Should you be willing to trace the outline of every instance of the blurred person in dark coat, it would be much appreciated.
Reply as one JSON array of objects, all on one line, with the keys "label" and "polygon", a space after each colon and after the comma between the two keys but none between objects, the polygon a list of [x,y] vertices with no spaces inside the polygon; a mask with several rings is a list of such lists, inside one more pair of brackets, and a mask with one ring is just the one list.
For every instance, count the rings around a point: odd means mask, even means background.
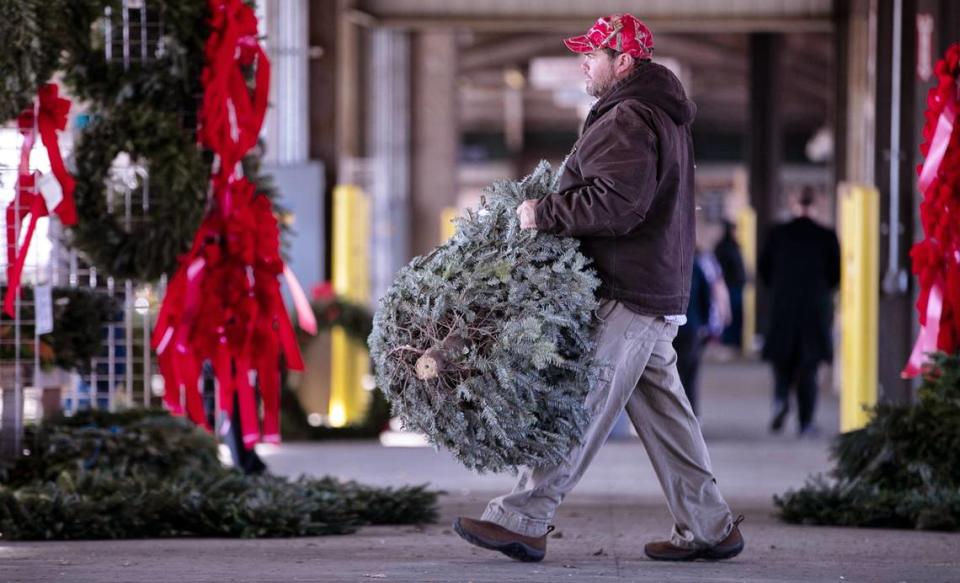
[{"label": "blurred person in dark coat", "polygon": [[688,400],[695,414],[699,415],[697,383],[699,369],[704,349],[709,333],[709,323],[712,301],[711,286],[698,260],[694,260],[691,281],[690,299],[686,313],[686,323],[678,328],[678,332],[673,341],[674,348],[677,354],[677,367],[679,376]]},{"label": "blurred person in dark coat", "polygon": [[771,291],[770,315],[762,356],[772,364],[775,378],[774,411],[770,427],[775,433],[781,430],[790,408],[790,388],[796,387],[800,436],[817,432],[813,423],[818,391],[816,375],[820,363],[832,361],[833,354],[832,338],[833,294],[840,282],[840,257],[838,240],[834,231],[818,224],[811,217],[816,196],[812,187],[804,187],[795,209],[796,218],[772,229],[761,252],[758,269],[760,279]]},{"label": "blurred person in dark coat", "polygon": [[729,295],[731,311],[731,321],[723,331],[721,340],[724,345],[731,346],[739,346],[742,340],[743,306],[743,290],[747,280],[746,272],[740,247],[735,237],[735,225],[728,221],[724,221],[724,234],[714,248],[714,255],[721,268],[723,276]]}]

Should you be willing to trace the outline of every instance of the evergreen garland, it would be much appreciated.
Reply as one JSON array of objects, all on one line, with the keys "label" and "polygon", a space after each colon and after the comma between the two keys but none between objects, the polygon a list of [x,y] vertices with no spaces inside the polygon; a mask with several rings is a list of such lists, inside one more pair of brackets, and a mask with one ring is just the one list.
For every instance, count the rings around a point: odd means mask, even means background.
[{"label": "evergreen garland", "polygon": [[[79,219],[78,224],[70,230],[72,245],[83,252],[100,271],[119,279],[132,279],[149,282],[174,269],[180,255],[187,251],[205,210],[209,167],[175,116],[155,110],[149,106],[129,104],[119,106],[92,120],[80,135],[75,150],[76,182],[75,195]],[[149,211],[128,230],[123,226],[123,199],[115,200],[115,212],[108,212],[106,182],[113,161],[119,152],[127,152],[132,161],[145,160],[149,174]]]},{"label": "evergreen garland", "polygon": [[555,192],[557,178],[545,162],[521,182],[495,183],[479,210],[457,221],[457,232],[450,241],[402,269],[379,305],[369,343],[379,386],[406,427],[426,434],[433,444],[448,448],[470,469],[494,471],[558,463],[580,439],[589,419],[583,403],[589,387],[595,293],[599,283],[574,239],[520,229],[516,209],[522,201]]},{"label": "evergreen garland", "polygon": [[47,82],[57,66],[59,58],[59,30],[57,26],[64,4],[61,0],[0,0],[0,37],[3,41],[3,49],[0,53],[0,123],[14,118],[31,106],[40,86]]},{"label": "evergreen garland", "polygon": [[[101,352],[103,344],[103,326],[113,319],[119,308],[117,301],[109,295],[83,288],[57,287],[52,289],[54,331],[39,337],[40,362],[42,367],[55,366],[68,370],[88,371],[91,359]],[[32,362],[35,342],[33,287],[22,287],[20,293],[25,305],[21,309],[21,320],[30,323],[21,326],[21,359]],[[3,360],[12,360],[15,355],[14,346],[6,343],[13,341],[14,322],[5,315],[0,313],[0,337],[4,342],[0,355]],[[0,297],[7,290],[0,286]]]},{"label": "evergreen garland", "polygon": [[247,476],[219,464],[214,439],[185,420],[171,417],[164,412],[139,410],[116,414],[91,412],[29,428],[23,444],[31,453],[0,473],[0,537],[11,540],[102,539],[186,536],[268,537],[303,536],[350,533],[365,524],[405,524],[435,521],[437,493],[424,487],[376,488],[329,478],[288,480],[273,476]]},{"label": "evergreen garland", "polygon": [[923,385],[914,404],[882,404],[875,408],[873,418],[864,428],[838,436],[831,447],[836,466],[829,476],[815,476],[802,488],[773,498],[780,515],[786,522],[812,524],[953,530],[960,530],[960,430],[960,355],[939,354],[934,356],[925,372]]}]

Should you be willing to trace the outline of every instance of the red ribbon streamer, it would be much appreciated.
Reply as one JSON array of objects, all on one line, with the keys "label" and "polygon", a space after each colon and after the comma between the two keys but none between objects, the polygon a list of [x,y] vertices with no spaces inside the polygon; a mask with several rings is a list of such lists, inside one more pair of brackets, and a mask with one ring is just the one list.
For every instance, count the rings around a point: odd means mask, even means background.
[{"label": "red ribbon streamer", "polygon": [[[31,175],[20,176],[17,187],[17,198],[9,204],[6,210],[8,264],[7,272],[8,280],[8,287],[4,297],[3,308],[4,313],[11,318],[15,317],[15,302],[19,292],[22,273],[26,258],[38,219],[49,215],[43,196],[33,191],[35,184],[35,176]],[[18,228],[28,214],[31,218],[24,236],[24,241],[17,254]]]},{"label": "red ribbon streamer", "polygon": [[[284,356],[290,369],[303,370],[303,361],[280,291],[279,277],[286,272],[294,295],[309,306],[293,275],[286,270],[279,251],[279,228],[268,198],[256,194],[253,183],[241,176],[241,159],[255,146],[266,114],[270,72],[269,60],[257,41],[257,22],[253,10],[241,0],[209,0],[211,32],[205,48],[207,62],[202,79],[204,90],[198,140],[216,155],[211,177],[213,203],[196,234],[190,252],[184,256],[167,290],[152,340],[164,378],[171,389],[167,404],[173,412],[187,412],[195,421],[199,415],[191,399],[200,373],[196,363],[211,360],[218,386],[219,409],[230,420],[237,401],[244,446],[250,448],[261,439],[273,442],[279,441],[280,355]],[[253,89],[248,86],[244,70],[255,66]],[[262,433],[256,397],[258,391],[263,404]],[[300,318],[301,325],[309,329],[311,313]]]},{"label": "red ribbon streamer", "polygon": [[[53,174],[60,186],[62,197],[53,211],[65,226],[76,225],[77,219],[74,197],[75,181],[66,169],[59,147],[57,132],[66,129],[71,100],[59,97],[58,88],[56,84],[45,84],[39,89],[36,106],[18,115],[18,129],[24,136],[15,198],[6,208],[8,265],[8,288],[4,297],[3,310],[9,317],[15,317],[15,299],[19,294],[20,282],[26,259],[38,219],[49,214],[46,202],[41,194],[37,192],[38,174],[29,173],[29,156],[38,133],[47,152]],[[16,253],[18,228],[29,213],[31,217],[20,251]]]},{"label": "red ribbon streamer", "polygon": [[943,299],[942,284],[938,282],[929,290],[929,297],[927,301],[926,323],[922,327],[906,366],[900,375],[904,378],[912,378],[921,374],[924,360],[927,354],[936,351],[943,306]]},{"label": "red ribbon streamer", "polygon": [[[240,176],[240,161],[255,144],[266,113],[270,71],[268,59],[256,40],[257,24],[253,11],[240,0],[210,0],[211,33],[206,46],[207,65],[203,73],[204,94],[198,140],[217,155],[212,177],[213,204],[195,236],[194,243],[168,287],[152,342],[165,376],[174,385],[168,404],[175,411],[182,401],[193,419],[190,395],[200,371],[189,363],[212,360],[218,387],[219,409],[230,419],[237,399],[244,445],[249,448],[262,438],[256,403],[256,388],[263,402],[263,440],[279,441],[280,353],[284,355],[290,368],[303,370],[303,361],[280,294],[278,277],[286,271],[279,253],[279,230],[268,199],[257,195],[253,183]],[[247,86],[243,68],[256,66],[253,90]],[[299,284],[286,269],[295,298]],[[309,317],[301,317],[301,324],[310,329]],[[258,388],[250,382],[254,374]]]},{"label": "red ribbon streamer", "polygon": [[39,133],[43,144],[47,150],[52,172],[61,186],[63,193],[63,199],[53,211],[58,215],[64,226],[71,226],[77,224],[77,215],[74,197],[75,181],[66,169],[61,154],[57,138],[57,132],[65,129],[67,124],[71,101],[67,99],[59,97],[57,84],[46,84],[39,89],[38,96],[39,105],[38,120]]}]

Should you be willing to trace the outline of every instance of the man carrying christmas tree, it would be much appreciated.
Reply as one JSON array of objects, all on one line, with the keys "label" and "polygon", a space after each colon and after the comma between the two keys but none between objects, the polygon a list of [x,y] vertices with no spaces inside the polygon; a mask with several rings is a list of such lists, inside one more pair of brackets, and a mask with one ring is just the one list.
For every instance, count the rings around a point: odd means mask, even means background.
[{"label": "man carrying christmas tree", "polygon": [[687,99],[679,80],[669,70],[651,61],[653,41],[650,29],[630,14],[601,17],[585,35],[565,40],[568,49],[584,55],[583,69],[587,92],[598,99],[588,115],[581,136],[567,161],[558,191],[537,201],[527,200],[518,209],[521,227],[578,238],[602,281],[595,357],[601,368],[598,381],[585,402],[593,417],[581,444],[558,466],[523,469],[513,491],[490,502],[480,521],[461,516],[454,524],[455,531],[468,542],[526,562],[543,560],[547,538],[556,509],[581,478],[625,407],[651,459],[675,522],[670,540],[646,544],[645,553],[656,560],[728,559],[740,553],[745,545],[737,524],[718,488],[700,428],[679,380],[672,343],[689,301],[694,248],[694,162],[690,128],[697,107]]}]

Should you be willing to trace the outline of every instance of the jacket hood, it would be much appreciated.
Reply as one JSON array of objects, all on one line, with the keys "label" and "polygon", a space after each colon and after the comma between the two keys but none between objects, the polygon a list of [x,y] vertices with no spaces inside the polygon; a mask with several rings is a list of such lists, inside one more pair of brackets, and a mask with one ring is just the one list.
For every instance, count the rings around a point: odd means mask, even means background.
[{"label": "jacket hood", "polygon": [[695,117],[697,109],[695,104],[685,96],[685,92],[678,78],[668,68],[653,62],[644,62],[627,77],[618,82],[596,103],[587,119],[587,125],[623,101],[632,100],[661,109],[678,125],[689,125]]}]

